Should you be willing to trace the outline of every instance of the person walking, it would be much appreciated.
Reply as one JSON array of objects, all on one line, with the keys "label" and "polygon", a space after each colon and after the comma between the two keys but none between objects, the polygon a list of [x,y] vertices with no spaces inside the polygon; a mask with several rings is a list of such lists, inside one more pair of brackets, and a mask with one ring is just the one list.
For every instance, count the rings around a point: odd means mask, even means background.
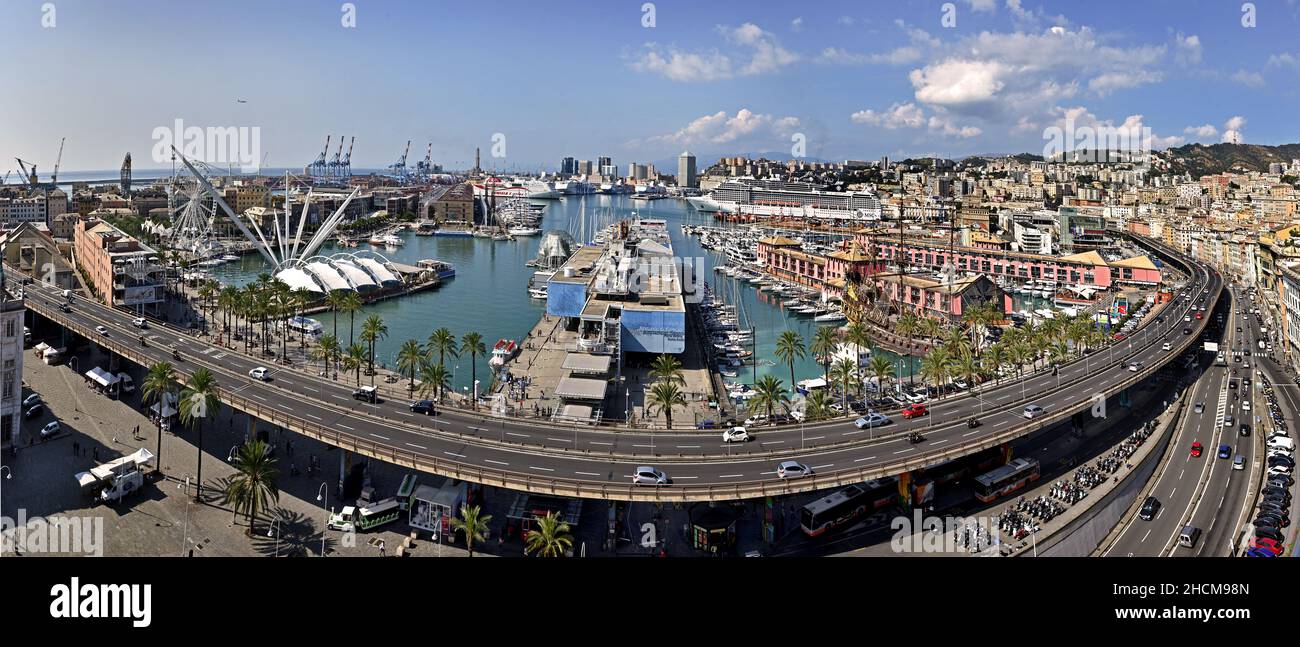
[{"label": "person walking", "polygon": [[382,558],[386,556],[386,545],[383,539],[378,540],[378,546],[379,554]]}]

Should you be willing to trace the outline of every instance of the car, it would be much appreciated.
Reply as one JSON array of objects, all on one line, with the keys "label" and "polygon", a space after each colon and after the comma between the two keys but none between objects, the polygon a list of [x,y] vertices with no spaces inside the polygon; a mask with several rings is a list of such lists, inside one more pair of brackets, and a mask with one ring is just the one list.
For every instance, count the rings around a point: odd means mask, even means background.
[{"label": "car", "polygon": [[1277,465],[1285,465],[1293,468],[1295,465],[1294,459],[1284,455],[1274,455],[1267,456],[1266,463],[1271,467]]},{"label": "car", "polygon": [[1238,454],[1233,459],[1232,469],[1237,470],[1243,470],[1245,465],[1245,459],[1244,455]]},{"label": "car", "polygon": [[1241,424],[1239,430],[1239,436],[1247,437],[1251,435],[1251,430],[1250,426],[1246,424]]},{"label": "car", "polygon": [[909,419],[918,418],[926,415],[928,411],[925,405],[917,403],[919,404],[912,404],[902,410],[902,417],[905,419]]},{"label": "car", "polygon": [[1285,552],[1284,545],[1280,542],[1269,537],[1257,537],[1251,550],[1266,552],[1274,556],[1278,556]]},{"label": "car", "polygon": [[102,336],[108,336],[109,332],[107,328],[103,325],[99,325],[94,328],[96,333]]},{"label": "car", "polygon": [[746,428],[742,426],[736,426],[723,431],[722,436],[722,441],[727,443],[734,442],[747,442],[753,439],[747,432]]},{"label": "car", "polygon": [[1230,379],[1228,384],[1229,388],[1229,389],[1234,390],[1237,388],[1237,383],[1235,379]]},{"label": "car", "polygon": [[1293,471],[1292,467],[1281,465],[1275,465],[1277,466],[1272,466],[1267,470],[1267,474],[1271,476],[1278,474],[1289,474]]},{"label": "car", "polygon": [[1251,410],[1251,406],[1249,400],[1243,399],[1241,403],[1241,407],[1242,411],[1247,412]]},{"label": "car", "polygon": [[262,381],[271,381],[271,376],[270,371],[267,367],[258,366],[248,372],[248,375],[253,378]]},{"label": "car", "polygon": [[71,313],[72,309],[69,305],[65,303],[66,304],[60,304],[59,310],[64,313]]},{"label": "car", "polygon": [[1241,356],[1237,355],[1233,355],[1233,361],[1236,362],[1241,362],[1242,360]]},{"label": "car", "polygon": [[1232,414],[1226,414],[1223,421],[1223,427],[1231,427],[1235,423],[1235,419]]},{"label": "car", "polygon": [[1236,330],[1237,333],[1242,333],[1242,329],[1241,327],[1237,327]]},{"label": "car", "polygon": [[849,408],[856,413],[864,413],[868,412],[869,408],[865,402],[859,401],[853,401],[849,403]]},{"label": "car", "polygon": [[924,403],[928,399],[927,396],[917,391],[904,391],[902,395],[907,402],[914,404]]},{"label": "car", "polygon": [[1191,322],[1191,317],[1189,316],[1185,316],[1184,318],[1184,322]]},{"label": "car", "polygon": [[1292,478],[1288,475],[1277,475],[1275,476],[1270,476],[1268,480],[1268,485],[1278,487],[1289,488],[1294,482]]},{"label": "car", "polygon": [[61,428],[60,422],[56,420],[49,423],[44,426],[39,433],[41,438],[48,438],[59,432]]},{"label": "car", "polygon": [[863,429],[872,428],[888,424],[893,421],[886,416],[877,412],[869,412],[868,414],[859,418],[854,421],[854,425],[859,429]]},{"label": "car", "polygon": [[377,388],[373,386],[363,386],[351,392],[353,399],[374,404],[378,402],[378,395]]},{"label": "car", "polygon": [[1143,368],[1143,364],[1140,362],[1131,362],[1128,366],[1128,370],[1132,372],[1139,372]]},{"label": "car", "polygon": [[1162,346],[1162,350],[1165,351],[1171,351],[1172,349],[1172,344],[1168,342],[1165,342]]},{"label": "car", "polygon": [[42,402],[41,395],[33,393],[26,398],[22,401],[22,406],[29,407],[35,404]]},{"label": "car", "polygon": [[1040,406],[1036,404],[1030,404],[1023,408],[1023,416],[1028,419],[1032,419],[1045,414],[1045,410]]},{"label": "car", "polygon": [[1190,335],[1191,333],[1191,329],[1187,327],[1186,326],[1183,330],[1183,335]]},{"label": "car", "polygon": [[1200,457],[1203,452],[1203,446],[1198,440],[1192,443],[1190,450],[1190,457]]},{"label": "car", "polygon": [[1201,414],[1204,410],[1204,402],[1197,402],[1194,406],[1194,413]]},{"label": "car", "polygon": [[1139,513],[1139,517],[1145,521],[1149,521],[1155,518],[1158,514],[1161,507],[1161,503],[1155,496],[1148,496],[1142,506]]},{"label": "car", "polygon": [[413,402],[410,406],[410,412],[428,415],[433,415],[435,412],[434,404],[432,400],[423,399]]},{"label": "car", "polygon": [[1283,536],[1280,531],[1274,528],[1266,527],[1255,527],[1255,538],[1262,538],[1273,539],[1274,541],[1281,542],[1283,541]]},{"label": "car", "polygon": [[132,325],[138,328],[144,329],[148,329],[148,323],[146,319],[142,317],[132,319]]},{"label": "car", "polygon": [[1199,320],[1203,319],[1203,315],[1200,311],[1195,314],[1195,319]]},{"label": "car", "polygon": [[796,461],[791,460],[781,462],[777,467],[777,476],[782,479],[786,479],[797,478],[811,475],[814,471],[809,467]]},{"label": "car", "polygon": [[1232,449],[1230,445],[1226,444],[1221,444],[1218,449],[1218,458],[1222,459],[1226,459],[1232,457]]},{"label": "car", "polygon": [[24,414],[25,418],[29,419],[33,419],[41,417],[44,414],[45,408],[43,404],[39,402],[27,408]]},{"label": "car", "polygon": [[669,480],[665,473],[653,467],[647,466],[642,466],[636,468],[632,478],[634,484],[655,485],[667,485]]},{"label": "car", "polygon": [[743,421],[743,425],[747,427],[750,426],[756,426],[768,423],[768,417],[762,414],[758,414],[748,418]]}]

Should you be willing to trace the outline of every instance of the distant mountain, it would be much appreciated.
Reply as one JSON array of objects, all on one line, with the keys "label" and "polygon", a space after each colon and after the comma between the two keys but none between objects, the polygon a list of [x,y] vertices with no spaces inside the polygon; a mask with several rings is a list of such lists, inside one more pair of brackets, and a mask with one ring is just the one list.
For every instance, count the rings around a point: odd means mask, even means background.
[{"label": "distant mountain", "polygon": [[1265,145],[1220,143],[1210,145],[1192,144],[1157,152],[1157,156],[1168,162],[1170,172],[1175,174],[1188,173],[1193,177],[1224,172],[1235,169],[1240,170],[1266,172],[1270,163],[1289,163],[1294,159],[1300,159],[1300,144]]}]

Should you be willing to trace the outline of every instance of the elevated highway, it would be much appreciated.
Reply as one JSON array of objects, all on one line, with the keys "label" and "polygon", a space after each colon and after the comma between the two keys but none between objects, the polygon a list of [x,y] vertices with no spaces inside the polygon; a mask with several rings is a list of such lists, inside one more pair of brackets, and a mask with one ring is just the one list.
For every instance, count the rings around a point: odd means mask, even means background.
[{"label": "elevated highway", "polygon": [[[1175,300],[1126,339],[1061,366],[1057,374],[1045,371],[977,394],[956,396],[931,404],[931,415],[870,430],[857,430],[849,419],[755,430],[751,444],[727,446],[716,431],[656,431],[565,426],[444,409],[433,417],[410,413],[407,401],[394,399],[373,404],[354,401],[350,382],[326,380],[307,371],[273,367],[271,382],[248,378],[248,371],[262,364],[256,358],[200,340],[185,332],[158,323],[145,332],[147,343],[142,347],[132,314],[79,298],[68,313],[60,311],[60,291],[38,283],[27,286],[28,309],[144,367],[172,359],[172,350],[180,351],[184,360],[173,363],[183,377],[204,366],[217,376],[222,401],[262,420],[371,458],[469,481],[545,494],[625,500],[691,501],[740,499],[822,489],[919,469],[1004,443],[1064,420],[1093,406],[1097,398],[1113,396],[1147,377],[1198,340],[1206,322],[1190,315],[1199,302],[1213,304],[1222,288],[1219,276],[1155,242],[1144,241],[1159,257],[1182,266],[1191,279],[1187,290],[1192,298]],[[663,469],[673,483],[663,487],[633,486],[630,475],[641,464]],[[780,460],[797,460],[813,468],[813,476],[781,481],[774,472]],[[1042,406],[1047,414],[1026,420],[1021,411],[1028,402]],[[910,431],[921,431],[927,440],[914,446],[905,439]],[[1130,361],[1142,362],[1142,369],[1134,373],[1125,366]],[[974,416],[983,424],[971,430],[964,422]],[[95,326],[105,326],[108,335],[97,334]],[[1164,342],[1171,342],[1173,351],[1161,351]]]}]

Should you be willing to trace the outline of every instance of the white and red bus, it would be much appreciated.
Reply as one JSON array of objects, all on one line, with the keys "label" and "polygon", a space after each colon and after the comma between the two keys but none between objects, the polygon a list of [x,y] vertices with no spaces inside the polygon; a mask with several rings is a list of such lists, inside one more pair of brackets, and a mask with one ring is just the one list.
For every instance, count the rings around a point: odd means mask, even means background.
[{"label": "white and red bus", "polygon": [[1031,482],[1038,480],[1040,476],[1040,468],[1039,463],[1036,459],[1028,458],[1016,458],[1006,464],[977,477],[975,481],[975,496],[982,502],[989,503],[1001,497],[1019,490]]},{"label": "white and red bus", "polygon": [[848,524],[868,513],[897,503],[899,496],[897,478],[889,477],[849,486],[812,502],[802,508],[800,515],[800,524],[804,533],[809,536],[817,536],[831,530]]}]

